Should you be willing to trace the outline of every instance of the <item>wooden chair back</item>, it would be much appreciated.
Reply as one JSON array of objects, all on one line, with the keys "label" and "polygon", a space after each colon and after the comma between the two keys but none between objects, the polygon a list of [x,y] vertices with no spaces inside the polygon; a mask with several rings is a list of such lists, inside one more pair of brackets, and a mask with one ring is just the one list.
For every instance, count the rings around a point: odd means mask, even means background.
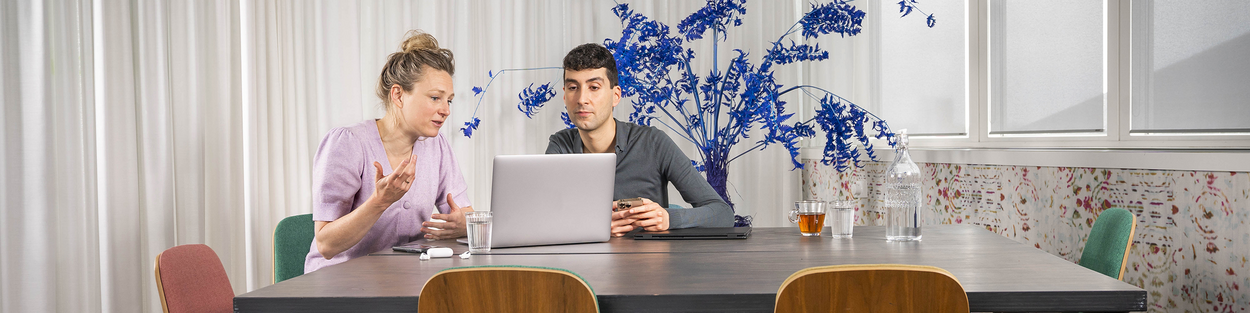
[{"label": "wooden chair back", "polygon": [[425,283],[418,301],[418,311],[425,313],[432,312],[599,312],[596,297],[591,288],[582,278],[567,270],[554,268],[515,266],[482,266],[472,267],[449,268],[433,276]]},{"label": "wooden chair back", "polygon": [[775,312],[955,312],[968,313],[969,307],[966,292],[956,278],[946,270],[930,266],[887,264],[867,264],[863,265],[841,265],[807,268],[792,274],[780,287],[776,300]]}]

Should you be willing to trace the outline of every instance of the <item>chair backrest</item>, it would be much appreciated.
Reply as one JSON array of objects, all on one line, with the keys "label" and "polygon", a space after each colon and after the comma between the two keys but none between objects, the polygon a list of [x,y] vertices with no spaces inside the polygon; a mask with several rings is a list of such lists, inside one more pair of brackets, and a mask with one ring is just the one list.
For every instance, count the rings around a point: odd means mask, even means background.
[{"label": "chair backrest", "polygon": [[165,312],[232,312],[234,292],[220,259],[210,247],[202,244],[190,244],[172,247],[157,255],[155,265],[155,273],[156,283],[162,306]]},{"label": "chair backrest", "polygon": [[288,217],[279,222],[275,229],[273,239],[274,265],[273,282],[277,283],[304,274],[305,260],[309,252],[315,234],[312,214],[302,214]]},{"label": "chair backrest", "polygon": [[477,266],[448,268],[430,278],[423,287],[418,302],[418,311],[423,313],[434,312],[598,312],[597,300],[592,288],[579,276],[567,270],[554,268],[519,266]]},{"label": "chair backrest", "polygon": [[1082,253],[1079,265],[1117,279],[1122,279],[1129,250],[1135,237],[1136,216],[1127,210],[1120,208],[1110,208],[1102,212],[1097,218],[1091,230]]},{"label": "chair backrest", "polygon": [[807,268],[792,274],[780,287],[776,300],[775,312],[957,312],[966,313],[970,311],[967,296],[962,286],[951,273],[940,268],[928,266],[889,264],[865,264],[861,265],[838,265]]}]

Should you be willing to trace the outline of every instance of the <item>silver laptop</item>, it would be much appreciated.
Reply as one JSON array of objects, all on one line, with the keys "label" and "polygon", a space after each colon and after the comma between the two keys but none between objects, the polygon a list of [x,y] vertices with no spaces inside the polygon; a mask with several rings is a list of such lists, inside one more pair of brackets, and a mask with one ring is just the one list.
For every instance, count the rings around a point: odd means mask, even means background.
[{"label": "silver laptop", "polygon": [[610,239],[610,231],[616,160],[616,155],[608,153],[589,154],[501,155],[494,158],[492,185],[491,209],[493,213],[492,248],[596,242],[604,242]]}]

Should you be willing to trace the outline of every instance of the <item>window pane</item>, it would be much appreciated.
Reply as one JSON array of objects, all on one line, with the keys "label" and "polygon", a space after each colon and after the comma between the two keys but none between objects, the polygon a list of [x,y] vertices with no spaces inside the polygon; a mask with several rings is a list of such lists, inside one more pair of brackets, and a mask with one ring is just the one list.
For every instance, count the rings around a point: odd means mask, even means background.
[{"label": "window pane", "polygon": [[1042,1],[996,0],[991,2],[990,23],[990,128],[991,134],[1065,132],[1090,132],[1103,130],[1105,109],[1104,46],[1104,3],[1100,1],[1076,0]]},{"label": "window pane", "polygon": [[897,7],[885,6],[875,14],[880,23],[878,71],[879,86],[878,95],[881,117],[889,122],[891,128],[896,130],[906,128],[912,135],[935,134],[966,134],[967,100],[966,58],[967,50],[965,1],[934,1],[924,3],[925,13],[934,13],[938,20],[933,28],[926,27],[924,16],[916,16],[919,12],[900,19]]},{"label": "window pane", "polygon": [[1132,1],[1132,85],[1131,130],[1135,132],[1147,130],[1194,130],[1198,131],[1227,130],[1250,130],[1250,76],[1250,1],[1238,0],[1173,0],[1169,1]]}]

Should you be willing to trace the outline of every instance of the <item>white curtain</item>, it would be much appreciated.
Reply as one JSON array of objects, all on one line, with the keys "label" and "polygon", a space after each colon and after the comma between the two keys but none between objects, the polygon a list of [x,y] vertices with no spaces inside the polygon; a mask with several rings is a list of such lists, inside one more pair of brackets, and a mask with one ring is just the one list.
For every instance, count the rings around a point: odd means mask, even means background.
[{"label": "white curtain", "polygon": [[94,158],[97,187],[97,202],[101,310],[115,312],[160,309],[151,272],[156,254],[177,244],[206,243],[218,253],[236,291],[246,290],[241,282],[246,239],[237,227],[243,223],[240,179],[242,175],[242,124],[237,104],[240,100],[237,3],[229,1],[170,2],[141,0],[122,2],[99,1],[93,9],[93,34],[91,40],[96,71],[93,79],[95,112],[94,143],[97,148]]},{"label": "white curtain", "polygon": [[235,290],[243,291],[244,237],[238,226],[243,222],[240,180],[242,176],[241,131],[239,100],[237,2],[223,1],[184,4],[155,1],[100,2],[78,1],[8,1],[0,5],[0,16],[4,16],[2,78],[4,106],[3,215],[2,309],[6,312],[67,312],[159,310],[152,273],[154,255],[178,243],[207,243],[216,250],[229,274],[236,278]]},{"label": "white curtain", "polygon": [[4,104],[0,124],[0,201],[0,310],[5,312],[94,311],[99,309],[101,277],[97,215],[95,143],[92,73],[91,24],[91,3],[87,1],[66,1],[54,4],[0,1],[0,100]]},{"label": "white curtain", "polygon": [[[0,1],[0,146],[0,204],[0,310],[7,312],[160,312],[152,269],[157,253],[179,244],[204,243],[215,249],[237,294],[272,285],[272,232],[283,217],[310,212],[311,158],[320,140],[328,129],[383,115],[379,100],[372,94],[385,57],[396,50],[407,29],[423,29],[457,54],[456,95],[451,121],[443,131],[451,139],[478,210],[489,209],[491,161],[496,154],[542,154],[550,134],[562,128],[560,94],[531,121],[516,110],[516,93],[531,83],[559,82],[561,71],[510,72],[497,78],[476,113],[483,123],[471,140],[458,133],[478,102],[470,88],[487,84],[487,72],[502,69],[559,66],[565,53],[578,44],[619,37],[621,25],[611,10],[614,1],[244,1],[47,1]],[[756,226],[787,226],[784,217],[792,201],[801,198],[798,171],[791,171],[788,153],[778,147],[751,153],[731,164],[728,189],[740,213],[755,215]],[[748,14],[720,48],[721,65],[732,57],[731,48],[748,50],[756,63],[771,40],[791,26],[808,6],[807,2],[748,2]],[[792,65],[778,70],[778,80],[787,85],[813,83],[851,96],[860,86],[844,75],[826,81],[824,72],[850,70],[855,50],[843,47],[853,41],[831,36],[820,43],[834,52],[833,59],[820,66]],[[703,1],[625,1],[639,12],[673,26],[703,5]],[[711,46],[706,40],[694,45],[701,75],[711,71]],[[631,109],[627,98],[615,111],[625,121]],[[674,135],[675,141],[692,157],[698,152]],[[680,204],[680,196],[672,189],[672,201]]]}]

